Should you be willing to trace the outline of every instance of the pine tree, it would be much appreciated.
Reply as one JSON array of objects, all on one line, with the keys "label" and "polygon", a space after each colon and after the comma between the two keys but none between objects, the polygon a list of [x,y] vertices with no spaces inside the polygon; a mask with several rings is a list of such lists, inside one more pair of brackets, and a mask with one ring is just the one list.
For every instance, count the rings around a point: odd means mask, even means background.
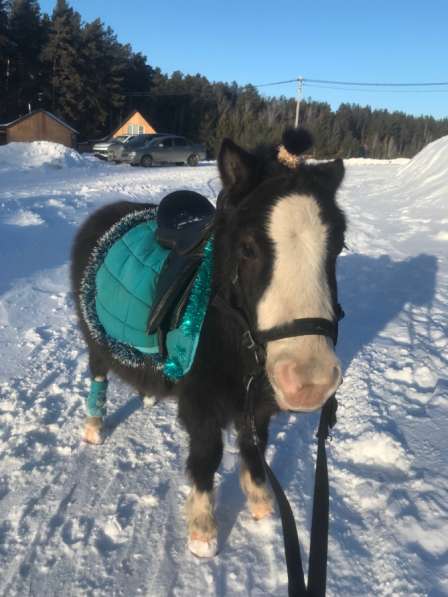
[{"label": "pine tree", "polygon": [[123,93],[122,85],[128,54],[128,49],[117,42],[116,38],[110,28],[106,29],[99,18],[84,27],[81,33],[81,49],[80,53],[81,75],[83,83],[83,91],[81,103],[79,107],[81,115],[81,132],[90,138],[98,137],[104,130],[113,128],[113,118],[115,114],[123,105],[125,99]]},{"label": "pine tree", "polygon": [[7,57],[9,64],[8,68],[9,74],[8,79],[7,110],[9,118],[14,118],[28,111],[29,107],[33,109],[38,107],[42,83],[42,70],[39,56],[44,40],[45,33],[37,0],[12,0],[10,5],[8,29],[9,33],[9,53]]},{"label": "pine tree", "polygon": [[0,0],[0,99],[0,123],[7,119],[7,99],[9,79],[9,74],[10,42],[8,27],[8,19],[6,7],[6,0]]},{"label": "pine tree", "polygon": [[69,6],[65,0],[58,0],[51,18],[51,26],[48,38],[48,42],[44,48],[41,55],[42,60],[50,70],[50,84],[46,91],[46,101],[51,107],[52,112],[60,116],[76,127],[80,122],[80,107],[83,96],[83,82],[81,76],[81,16]]},{"label": "pine tree", "polygon": [[[133,53],[130,46],[126,46],[127,57],[126,58],[126,64],[124,69],[122,86],[126,99],[123,108],[126,113],[130,113],[132,109],[136,109],[144,113],[154,105],[154,98],[149,95],[154,85],[154,79],[160,79],[161,74],[159,69],[154,70],[147,62],[146,57],[140,53]],[[132,95],[130,94],[141,94],[141,96]]]}]

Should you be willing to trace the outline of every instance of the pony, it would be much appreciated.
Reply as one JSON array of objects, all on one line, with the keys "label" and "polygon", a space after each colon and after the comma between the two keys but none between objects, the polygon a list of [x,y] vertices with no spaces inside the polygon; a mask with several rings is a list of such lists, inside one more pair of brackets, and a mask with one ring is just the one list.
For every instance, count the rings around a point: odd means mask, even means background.
[{"label": "pony", "polygon": [[[334,326],[338,316],[336,261],[344,245],[345,217],[336,200],[336,193],[345,175],[342,159],[309,165],[299,157],[313,143],[310,134],[302,129],[287,129],[280,145],[264,145],[247,151],[228,138],[223,141],[218,155],[218,167],[222,183],[212,227],[213,250],[209,298],[193,362],[188,372],[178,380],[172,381],[150,361],[138,366],[131,366],[115,358],[107,344],[93,334],[87,322],[81,299],[83,280],[98,241],[123,217],[149,209],[147,204],[121,202],[104,207],[88,218],[77,234],[73,248],[71,276],[80,327],[88,347],[90,373],[94,383],[103,384],[111,370],[134,387],[141,396],[176,397],[178,404],[178,418],[190,437],[186,467],[192,486],[186,505],[188,548],[198,557],[211,557],[217,552],[217,524],[214,514],[213,483],[223,452],[222,431],[232,425],[236,429],[241,460],[240,481],[250,512],[256,520],[271,515],[274,505],[266,483],[265,472],[257,451],[267,449],[269,420],[281,410],[308,412],[320,409],[341,384],[341,369],[330,334],[310,330],[304,333],[281,334],[282,330],[296,320],[325,321]],[[254,335],[274,330],[262,344],[264,355],[259,382],[253,397],[254,424],[259,446],[254,445],[246,414],[247,384],[246,354],[238,317],[232,317],[232,310],[244,314]],[[94,444],[104,440],[104,410],[86,419],[83,439]],[[227,309],[213,299],[218,296]]]}]

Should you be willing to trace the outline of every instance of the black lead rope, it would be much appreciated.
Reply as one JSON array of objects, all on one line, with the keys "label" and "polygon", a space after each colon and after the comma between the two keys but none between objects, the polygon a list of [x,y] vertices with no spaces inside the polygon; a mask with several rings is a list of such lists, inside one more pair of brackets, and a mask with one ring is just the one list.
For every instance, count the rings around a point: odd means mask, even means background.
[{"label": "black lead rope", "polygon": [[288,597],[324,597],[326,592],[326,579],[328,544],[329,512],[329,490],[328,473],[325,442],[329,434],[329,429],[336,423],[336,416],[337,402],[335,396],[331,397],[322,409],[317,435],[318,441],[311,530],[308,575],[308,586],[306,586],[298,535],[294,516],[288,500],[278,480],[268,464],[260,447],[255,425],[253,403],[254,377],[249,380],[246,388],[248,413],[253,442],[257,448],[258,454],[270,483],[279,509],[282,524],[285,556],[288,578]]},{"label": "black lead rope", "polygon": [[[266,331],[255,333],[244,312],[231,306],[220,296],[216,295],[211,304],[231,316],[243,330],[242,345],[246,350],[246,370],[248,374],[246,378],[246,414],[253,441],[277,502],[282,524],[285,556],[288,576],[288,597],[325,597],[326,589],[329,518],[329,483],[325,442],[329,435],[329,431],[336,422],[337,401],[334,395],[328,400],[322,409],[317,435],[318,441],[311,530],[308,575],[308,585],[306,585],[296,524],[289,502],[279,482],[266,461],[260,446],[255,424],[253,395],[257,384],[264,374],[265,349],[260,343],[293,336],[317,334],[331,337],[336,345],[338,325],[324,319],[315,318],[296,320],[287,326]],[[337,321],[345,315],[338,304],[337,309]]]}]

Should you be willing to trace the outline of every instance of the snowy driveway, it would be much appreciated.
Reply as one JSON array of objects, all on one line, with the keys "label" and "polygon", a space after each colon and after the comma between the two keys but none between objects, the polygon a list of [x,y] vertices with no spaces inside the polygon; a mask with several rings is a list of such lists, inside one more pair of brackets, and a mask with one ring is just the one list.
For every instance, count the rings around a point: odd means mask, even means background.
[{"label": "snowy driveway", "polygon": [[[218,477],[217,500],[220,552],[214,560],[199,561],[186,551],[182,506],[188,489],[183,470],[186,453],[186,435],[178,426],[173,402],[145,411],[129,389],[114,379],[110,393],[109,439],[101,448],[79,444],[79,436],[88,381],[86,353],[77,329],[67,280],[70,243],[79,223],[98,206],[116,200],[157,201],[171,189],[190,188],[212,197],[219,188],[216,167],[140,169],[87,162],[0,171],[0,568],[0,594],[7,596],[122,596],[284,596],[287,588],[279,520],[251,521],[238,486],[237,456],[232,432],[227,434],[227,447]],[[409,182],[416,171],[397,177],[403,162],[349,161],[340,201],[349,219],[348,249],[339,262],[340,298],[347,315],[341,326],[339,352],[344,368],[338,421],[329,450],[332,515],[329,554],[329,597],[440,595],[448,594],[447,525],[447,337],[448,273],[446,261],[448,212],[442,203],[444,177],[432,185],[433,201],[424,203],[425,191]],[[268,457],[287,492],[298,521],[301,540],[308,537],[316,416],[282,414],[272,425]]]}]

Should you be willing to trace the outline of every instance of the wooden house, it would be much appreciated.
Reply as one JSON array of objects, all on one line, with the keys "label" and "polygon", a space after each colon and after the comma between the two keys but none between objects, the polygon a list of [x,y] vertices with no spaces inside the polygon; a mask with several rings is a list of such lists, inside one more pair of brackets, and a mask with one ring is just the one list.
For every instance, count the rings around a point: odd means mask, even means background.
[{"label": "wooden house", "polygon": [[126,135],[149,134],[155,133],[156,131],[146,119],[135,109],[120,125],[110,136],[115,137]]},{"label": "wooden house", "polygon": [[39,140],[44,140],[62,144],[68,147],[76,147],[77,137],[78,132],[58,117],[44,110],[39,109],[31,112],[9,123],[0,125],[0,144],[3,144],[15,141],[24,142],[29,142]]}]

